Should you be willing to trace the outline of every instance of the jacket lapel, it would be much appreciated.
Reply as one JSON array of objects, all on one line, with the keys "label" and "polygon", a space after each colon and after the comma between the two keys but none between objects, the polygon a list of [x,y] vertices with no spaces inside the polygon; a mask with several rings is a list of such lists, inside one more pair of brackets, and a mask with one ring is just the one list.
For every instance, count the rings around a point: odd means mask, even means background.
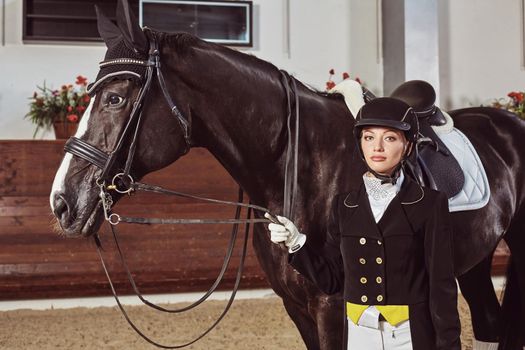
[{"label": "jacket lapel", "polygon": [[407,176],[405,179],[399,192],[392,200],[378,223],[379,228],[384,236],[410,234],[413,232],[413,226],[410,219],[407,215],[405,208],[407,206],[416,206],[423,197],[423,191],[420,186]]},{"label": "jacket lapel", "polygon": [[345,197],[344,204],[349,210],[345,211],[349,214],[345,216],[345,221],[349,221],[342,223],[342,228],[349,228],[348,234],[355,236],[360,236],[369,237],[381,240],[382,236],[373,216],[365,188],[362,182],[360,188],[351,192]]}]

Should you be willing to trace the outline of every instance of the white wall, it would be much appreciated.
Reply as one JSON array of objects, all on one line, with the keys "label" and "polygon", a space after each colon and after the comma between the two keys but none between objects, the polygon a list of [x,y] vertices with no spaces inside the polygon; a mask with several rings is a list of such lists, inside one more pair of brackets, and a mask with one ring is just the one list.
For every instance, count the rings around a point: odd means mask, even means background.
[{"label": "white wall", "polygon": [[[363,8],[369,0],[352,1],[344,0],[290,0],[289,30],[290,42],[288,51],[284,36],[287,27],[286,0],[255,0],[254,5],[254,48],[246,51],[271,62],[295,75],[302,81],[322,90],[330,68],[334,68],[338,73],[347,71],[358,74],[366,81],[371,81],[371,87],[378,89],[377,66],[375,58],[371,68],[359,61],[355,69],[351,65],[352,56],[351,41],[364,40],[361,34],[354,36],[351,32],[360,30],[356,27],[357,13],[351,13],[353,3],[362,3]],[[34,130],[32,124],[23,118],[28,109],[28,97],[32,95],[36,85],[41,84],[45,80],[48,85],[57,88],[66,83],[73,83],[78,74],[86,75],[90,80],[95,78],[98,69],[97,64],[104,56],[105,48],[102,44],[84,45],[39,45],[22,43],[22,0],[6,0],[6,45],[0,48],[0,135],[0,139],[10,139],[31,138]],[[52,132],[37,137],[53,138]],[[371,23],[361,18],[361,22],[369,25]],[[359,44],[359,49],[363,49],[363,45]],[[365,75],[370,73],[370,79]],[[375,23],[375,16],[371,21]]]},{"label": "white wall", "polygon": [[[341,72],[348,71],[353,76],[360,76],[371,90],[378,94],[382,94],[382,57],[380,37],[381,24],[377,21],[381,0],[254,0],[254,48],[245,51],[268,61],[296,75],[302,81],[319,89],[323,89],[330,68],[334,68],[339,75],[334,78],[339,81]],[[447,108],[457,108],[488,103],[494,98],[506,96],[509,91],[525,89],[525,71],[523,67],[522,0],[440,0],[438,4],[439,24],[439,60],[441,105]],[[36,85],[44,81],[55,88],[65,83],[72,83],[78,74],[82,74],[93,80],[97,72],[97,62],[104,56],[105,48],[102,44],[78,45],[39,45],[22,43],[22,0],[6,0],[5,15],[5,34],[5,45],[0,48],[0,139],[31,138],[34,128],[31,123],[23,118],[28,109],[28,97],[32,95]],[[288,28],[290,41],[287,47],[285,38]],[[53,138],[52,132],[38,137]],[[287,1],[289,1],[290,15],[286,16]]]},{"label": "white wall", "polygon": [[383,66],[381,34],[381,0],[350,0],[350,5],[349,28],[350,32],[346,38],[341,35],[335,40],[342,41],[349,41],[350,59],[349,67],[352,78],[356,76],[360,77],[367,88],[379,96],[383,93]]},{"label": "white wall", "polygon": [[523,39],[521,18],[523,10],[521,4],[523,0],[440,0],[439,5],[441,100],[443,105],[450,108],[458,108],[478,105],[482,103],[490,103],[494,98],[505,97],[507,93],[513,90],[525,90],[525,71],[523,67]]}]

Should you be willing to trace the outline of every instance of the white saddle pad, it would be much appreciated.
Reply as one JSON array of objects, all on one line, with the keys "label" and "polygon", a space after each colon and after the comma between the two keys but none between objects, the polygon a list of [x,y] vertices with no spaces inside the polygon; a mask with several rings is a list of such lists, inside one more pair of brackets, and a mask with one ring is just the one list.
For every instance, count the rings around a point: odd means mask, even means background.
[{"label": "white saddle pad", "polygon": [[465,181],[463,188],[458,194],[449,199],[449,210],[450,212],[480,209],[488,203],[490,196],[490,189],[485,170],[478,155],[473,146],[465,135],[454,127],[449,133],[439,133],[438,135],[458,161],[464,173]]},{"label": "white saddle pad", "polygon": [[[479,209],[488,203],[490,196],[490,189],[485,170],[474,147],[463,133],[454,127],[453,120],[446,112],[442,111],[447,121],[446,125],[435,127],[433,125],[433,129],[449,149],[458,161],[464,173],[465,181],[463,188],[457,195],[449,199],[449,208],[450,212],[462,211]],[[344,95],[346,104],[351,113],[355,117],[360,108],[365,104],[360,83],[347,78],[328,92],[337,92]]]}]

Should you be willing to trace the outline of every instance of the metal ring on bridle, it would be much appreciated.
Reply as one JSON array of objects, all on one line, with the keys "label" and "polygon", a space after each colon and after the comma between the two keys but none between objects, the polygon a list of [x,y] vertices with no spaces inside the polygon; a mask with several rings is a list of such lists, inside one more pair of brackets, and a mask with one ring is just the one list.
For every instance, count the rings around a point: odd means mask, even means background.
[{"label": "metal ring on bridle", "polygon": [[110,215],[109,215],[108,219],[107,219],[110,224],[115,226],[116,225],[120,223],[121,219],[119,215],[114,213]]},{"label": "metal ring on bridle", "polygon": [[[119,193],[124,194],[131,192],[133,190],[133,186],[132,186],[134,182],[133,178],[128,173],[127,177],[129,178],[130,182],[129,188],[128,188],[125,190],[121,190],[115,183],[116,180],[118,179],[122,179],[122,178],[124,175],[124,173],[119,173],[115,175],[112,180],[112,186],[111,188],[115,190],[115,191]],[[123,181],[120,182],[124,183]]]}]

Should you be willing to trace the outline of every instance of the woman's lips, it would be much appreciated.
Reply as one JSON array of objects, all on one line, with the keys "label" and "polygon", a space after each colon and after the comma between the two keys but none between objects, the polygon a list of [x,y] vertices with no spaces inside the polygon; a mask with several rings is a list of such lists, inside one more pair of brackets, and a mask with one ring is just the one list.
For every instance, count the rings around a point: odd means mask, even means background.
[{"label": "woman's lips", "polygon": [[370,158],[374,161],[384,161],[386,158],[387,157],[379,156],[373,156]]}]

